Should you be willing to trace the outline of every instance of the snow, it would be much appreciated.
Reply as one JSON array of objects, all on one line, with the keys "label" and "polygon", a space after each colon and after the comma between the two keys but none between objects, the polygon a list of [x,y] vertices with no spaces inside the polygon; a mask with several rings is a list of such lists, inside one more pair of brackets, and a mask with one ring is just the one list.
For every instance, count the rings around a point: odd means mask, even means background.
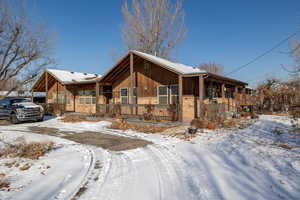
[{"label": "snow", "polygon": [[62,70],[54,69],[48,69],[46,70],[63,83],[65,84],[82,83],[86,83],[95,82],[97,78],[100,78],[101,76],[101,75],[85,73],[78,72],[74,72]]},{"label": "snow", "polygon": [[[16,91],[12,91],[8,96],[9,97],[30,97],[32,96],[31,92],[27,91],[21,93],[21,92]],[[46,93],[44,92],[34,92],[34,97],[45,97],[46,95]],[[8,92],[9,91],[0,91],[0,96],[5,96]]]},{"label": "snow", "polygon": [[155,56],[145,53],[134,50],[132,52],[137,55],[138,55],[155,63],[158,63],[163,65],[166,67],[176,71],[182,74],[189,74],[202,73],[206,73],[206,71],[198,68],[182,64],[178,63],[172,62],[168,60]]},{"label": "snow", "polygon": [[[217,199],[299,199],[300,193],[300,134],[292,132],[290,120],[288,117],[276,116],[261,116],[259,120],[246,129],[210,131],[206,130],[191,141],[184,141],[177,138],[159,134],[145,134],[130,130],[126,131],[112,130],[106,127],[111,123],[104,121],[98,122],[64,123],[58,118],[51,119],[44,122],[4,126],[0,126],[0,137],[9,142],[21,135],[25,136],[27,140],[52,140],[60,147],[34,163],[32,168],[22,173],[15,168],[9,169],[12,176],[13,186],[24,185],[20,191],[0,192],[0,199],[50,199],[70,199],[83,184],[87,189],[77,198],[84,200],[109,199],[115,200],[122,199],[136,200],[141,199],[176,199],[180,200]],[[130,137],[136,137],[151,141],[155,144],[131,150],[116,152],[90,146],[81,145],[56,137],[35,134],[29,133],[27,127],[34,126],[58,128],[62,131],[73,131],[73,134],[88,130]],[[45,175],[41,175],[38,167],[42,166],[42,162],[52,167],[46,170]],[[293,147],[292,149],[281,148],[278,144],[283,144]],[[96,167],[95,163],[100,161],[101,167]],[[1,165],[0,171],[7,169]]]}]

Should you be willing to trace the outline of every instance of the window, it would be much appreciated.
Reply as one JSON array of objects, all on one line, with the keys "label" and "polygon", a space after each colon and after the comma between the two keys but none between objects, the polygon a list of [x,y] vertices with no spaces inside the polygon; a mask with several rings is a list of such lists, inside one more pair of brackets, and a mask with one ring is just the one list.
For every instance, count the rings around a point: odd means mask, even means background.
[{"label": "window", "polygon": [[132,88],[132,94],[133,102],[131,103],[136,104],[137,104],[137,88]]},{"label": "window", "polygon": [[79,96],[79,104],[88,104],[86,105],[96,104],[96,91],[94,90],[81,90],[78,92]]},{"label": "window", "polygon": [[209,99],[214,99],[219,97],[218,87],[215,85],[209,85],[207,88],[207,94],[206,94]]},{"label": "window", "polygon": [[170,85],[170,96],[171,104],[178,104],[179,102],[178,93],[179,95],[179,90],[178,85]]},{"label": "window", "polygon": [[128,88],[121,88],[120,94],[121,98],[121,103],[124,104],[128,104]]},{"label": "window", "polygon": [[224,88],[226,89],[225,94],[225,98],[234,98],[234,88]]},{"label": "window", "polygon": [[62,91],[55,92],[57,91],[53,92],[53,102],[57,104],[64,104],[65,102],[65,93]]},{"label": "window", "polygon": [[71,100],[72,96],[70,92],[68,92],[67,95],[66,99],[67,98],[66,100],[67,104],[71,104]]},{"label": "window", "polygon": [[168,104],[168,86],[158,86],[158,98],[159,104]]}]

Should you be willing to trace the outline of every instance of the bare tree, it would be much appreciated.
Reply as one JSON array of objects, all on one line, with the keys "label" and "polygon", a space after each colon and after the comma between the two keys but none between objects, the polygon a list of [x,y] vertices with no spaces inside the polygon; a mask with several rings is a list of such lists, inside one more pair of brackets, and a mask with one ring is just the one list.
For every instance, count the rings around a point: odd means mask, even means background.
[{"label": "bare tree", "polygon": [[129,50],[137,50],[154,55],[162,57],[168,57],[171,50],[175,48],[184,38],[187,31],[185,24],[185,13],[184,13],[181,0],[176,0],[175,4],[170,0],[131,0],[131,8],[126,0],[122,8],[122,11],[125,22],[122,28],[122,38]]},{"label": "bare tree", "polygon": [[49,56],[50,38],[44,27],[40,25],[33,24],[25,15],[19,13],[25,13],[21,8],[17,8],[10,6],[7,0],[0,0],[0,82],[5,86],[11,79],[17,80],[20,84],[15,84],[6,95],[8,95],[11,91],[15,90],[20,86],[25,85],[33,81],[44,67],[54,62]]},{"label": "bare tree", "polygon": [[198,68],[202,70],[204,70],[211,73],[222,75],[224,72],[224,67],[220,64],[218,64],[214,62],[210,62],[208,63],[204,63],[199,65]]}]

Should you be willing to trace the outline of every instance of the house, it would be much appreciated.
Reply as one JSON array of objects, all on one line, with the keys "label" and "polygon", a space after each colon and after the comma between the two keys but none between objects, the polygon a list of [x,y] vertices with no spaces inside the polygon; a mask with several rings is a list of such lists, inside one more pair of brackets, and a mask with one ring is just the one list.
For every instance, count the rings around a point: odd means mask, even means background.
[{"label": "house", "polygon": [[[236,111],[243,101],[240,101],[247,96],[245,90],[247,83],[227,77],[207,72],[194,67],[178,63],[137,51],[129,51],[112,67],[105,74],[101,76],[56,70],[47,70],[34,85],[32,89],[35,91],[47,91],[47,103],[63,103],[65,98],[66,111],[85,112],[104,114],[116,114],[131,117],[155,117],[163,119],[188,120],[201,117],[201,113],[204,109],[205,105],[224,105],[224,111]],[[54,101],[56,97],[59,101]]]},{"label": "house", "polygon": [[[64,111],[71,112],[80,112],[95,113],[96,108],[95,104],[96,94],[95,90],[96,80],[101,75],[76,72],[54,69],[46,69],[36,82],[32,85],[32,92],[46,92],[46,102],[49,106],[51,111],[54,112],[53,109],[59,109]],[[52,107],[57,104],[57,108]]]}]

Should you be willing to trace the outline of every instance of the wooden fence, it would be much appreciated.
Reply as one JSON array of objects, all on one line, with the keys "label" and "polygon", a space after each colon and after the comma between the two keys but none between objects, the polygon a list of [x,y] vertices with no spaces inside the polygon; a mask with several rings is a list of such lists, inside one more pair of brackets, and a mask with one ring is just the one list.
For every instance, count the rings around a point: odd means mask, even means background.
[{"label": "wooden fence", "polygon": [[163,105],[143,104],[98,104],[97,107],[97,114],[104,115],[106,115],[110,117],[117,117],[136,118],[146,120],[160,120],[177,121],[179,118],[179,105]]}]

